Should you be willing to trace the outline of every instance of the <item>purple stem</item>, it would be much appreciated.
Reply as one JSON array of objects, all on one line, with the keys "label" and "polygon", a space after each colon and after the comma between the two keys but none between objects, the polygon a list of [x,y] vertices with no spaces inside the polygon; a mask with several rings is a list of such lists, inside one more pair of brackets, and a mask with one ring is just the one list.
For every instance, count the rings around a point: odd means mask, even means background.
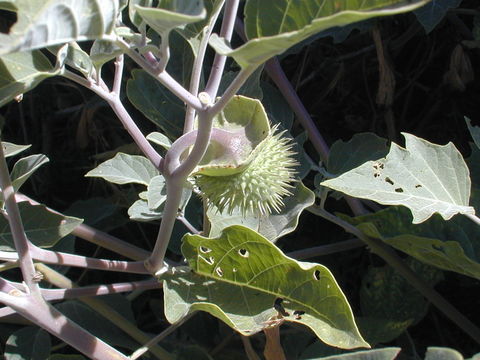
[{"label": "purple stem", "polygon": [[[206,86],[205,91],[210,95],[211,99],[215,99],[220,84],[224,69],[227,57],[223,55],[216,53],[209,78]],[[235,22],[236,15],[238,10],[239,0],[226,0],[226,2],[223,19],[222,26],[220,32],[220,37],[224,38],[228,41],[230,41],[232,36]]]}]

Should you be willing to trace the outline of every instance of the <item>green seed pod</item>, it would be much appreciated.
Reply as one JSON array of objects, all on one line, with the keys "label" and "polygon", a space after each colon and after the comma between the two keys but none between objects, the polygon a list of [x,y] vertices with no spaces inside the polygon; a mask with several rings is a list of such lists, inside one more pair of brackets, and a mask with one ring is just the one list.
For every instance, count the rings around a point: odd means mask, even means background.
[{"label": "green seed pod", "polygon": [[282,136],[284,132],[277,132],[277,128],[273,127],[267,137],[259,143],[250,155],[250,160],[239,172],[223,176],[212,176],[201,174],[195,175],[195,183],[210,205],[214,206],[221,212],[226,211],[231,214],[234,209],[239,209],[244,216],[248,213],[267,215],[273,211],[279,212],[283,204],[282,197],[291,194],[289,190],[294,179],[296,162],[292,148],[292,142],[287,138]]}]

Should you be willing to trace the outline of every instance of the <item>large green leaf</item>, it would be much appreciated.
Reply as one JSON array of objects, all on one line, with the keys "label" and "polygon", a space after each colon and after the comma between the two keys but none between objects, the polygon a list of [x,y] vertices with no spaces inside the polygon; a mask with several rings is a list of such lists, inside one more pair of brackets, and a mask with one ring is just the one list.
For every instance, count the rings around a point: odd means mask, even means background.
[{"label": "large green leaf", "polygon": [[3,54],[36,49],[69,42],[111,37],[117,16],[118,10],[118,0],[86,0],[82,1],[74,0],[38,0],[34,1],[28,0],[16,0],[15,5],[18,9],[18,21],[11,29],[8,35],[0,34],[0,54]]},{"label": "large green leaf", "polygon": [[452,143],[442,146],[434,144],[410,134],[403,133],[406,140],[406,150],[393,143],[386,158],[375,161],[370,161],[336,178],[322,182],[321,185],[343,192],[351,196],[369,199],[387,205],[402,205],[408,207],[413,213],[413,223],[421,223],[427,219],[435,213],[439,213],[446,221],[457,213],[466,214],[475,214],[474,207],[468,206],[471,186],[469,175],[469,171],[460,153]]},{"label": "large green leaf", "polygon": [[463,217],[458,216],[447,222],[443,221],[441,217],[436,215],[424,223],[415,225],[411,224],[411,216],[408,210],[402,207],[391,207],[376,213],[352,218],[342,215],[344,219],[355,225],[367,235],[381,240],[423,262],[441,269],[455,272],[480,279],[480,245],[477,240],[478,236],[478,225]]},{"label": "large green leaf", "polygon": [[127,81],[127,96],[131,103],[151,121],[162,129],[169,138],[176,139],[181,135],[183,130],[183,119],[185,115],[185,107],[183,103],[151,76],[143,70],[136,70],[132,71],[132,78]]},{"label": "large green leaf", "polygon": [[[81,224],[83,220],[73,217],[64,216],[60,214],[51,212],[43,205],[32,205],[27,202],[22,202],[18,204],[26,234],[29,240],[36,245],[42,247],[51,247],[60,239],[67,235],[76,227]],[[0,216],[0,251],[15,251],[12,234],[7,220],[4,216]]]},{"label": "large green leaf", "polygon": [[188,0],[163,0],[159,4],[160,8],[145,7],[138,5],[135,6],[136,12],[143,20],[147,24],[162,36],[167,35],[172,30],[177,27],[185,26],[187,24],[199,21],[205,18],[206,14],[205,8],[203,4],[203,0],[198,0],[194,1]]},{"label": "large green leaf", "polygon": [[44,330],[37,327],[25,327],[15,332],[9,336],[5,346],[4,359],[7,360],[44,360],[50,355],[51,343],[50,335]]},{"label": "large green leaf", "polygon": [[118,153],[115,157],[102,163],[94,169],[88,172],[85,176],[88,177],[100,177],[110,182],[118,184],[137,183],[148,186],[151,179],[159,174],[158,170],[154,166],[147,158],[137,155],[131,155],[123,153]]},{"label": "large green leaf", "polygon": [[283,52],[292,46],[321,31],[332,27],[341,26],[374,17],[391,15],[410,11],[427,3],[429,0],[414,1],[404,0],[377,0],[355,1],[300,1],[278,0],[273,3],[269,1],[259,0],[248,0],[245,7],[245,25],[247,36],[250,40],[242,46],[234,50],[222,39],[215,35],[210,40],[210,44],[221,54],[233,57],[241,67],[261,64],[270,58]]},{"label": "large green leaf", "polygon": [[293,194],[284,198],[284,206],[280,212],[267,215],[263,215],[255,216],[251,215],[243,216],[240,210],[236,210],[230,215],[227,213],[220,213],[217,209],[212,207],[207,210],[207,215],[211,223],[211,227],[209,237],[215,237],[221,234],[222,230],[227,227],[233,225],[242,225],[256,231],[271,241],[273,241],[295,230],[298,224],[298,220],[303,210],[307,207],[313,205],[315,198],[314,193],[303,185],[300,181],[295,186],[291,191]]},{"label": "large green leaf", "polygon": [[55,76],[58,72],[44,55],[39,51],[34,51],[30,52],[20,52],[4,55],[0,57],[0,106],[4,105],[19,95],[24,93],[32,89],[36,86],[43,80],[51,76]]},{"label": "large green leaf", "polygon": [[[177,269],[164,277],[165,313],[168,320],[173,323],[178,321],[190,312],[197,310],[207,311],[244,335],[251,335],[260,331],[273,322],[278,314],[273,305],[283,299],[284,310],[289,313],[281,320],[307,325],[324,343],[343,348],[369,347],[362,338],[355,324],[350,306],[330,271],[322,265],[304,262],[299,262],[287,257],[272,243],[254,231],[241,226],[232,226],[225,229],[218,238],[207,238],[196,235],[184,235],[182,252],[193,271],[184,268]],[[305,312],[297,316],[296,311]]]},{"label": "large green leaf", "polygon": [[34,154],[21,159],[16,162],[12,170],[11,174],[12,184],[17,191],[29,177],[40,167],[50,161],[45,155],[41,154]]}]

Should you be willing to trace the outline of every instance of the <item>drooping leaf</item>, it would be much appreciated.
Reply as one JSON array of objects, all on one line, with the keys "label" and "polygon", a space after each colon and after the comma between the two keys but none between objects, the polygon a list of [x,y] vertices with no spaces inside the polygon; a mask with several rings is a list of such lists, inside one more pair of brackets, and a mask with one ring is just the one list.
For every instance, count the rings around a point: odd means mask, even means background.
[{"label": "drooping leaf", "polygon": [[47,331],[37,327],[29,326],[30,327],[25,327],[11,334],[6,342],[4,355],[6,360],[44,360],[49,356],[51,349],[51,341],[50,336]]},{"label": "drooping leaf", "polygon": [[284,206],[280,213],[273,213],[269,215],[259,216],[250,216],[244,217],[240,211],[236,211],[230,215],[221,213],[214,208],[209,208],[207,212],[207,217],[209,218],[211,225],[209,236],[214,237],[219,236],[226,227],[233,225],[242,225],[256,231],[274,243],[279,238],[295,230],[297,226],[300,215],[306,207],[313,205],[315,198],[314,193],[307,188],[299,181],[292,190],[292,195],[284,198]]},{"label": "drooping leaf", "polygon": [[[43,205],[32,205],[26,202],[20,202],[18,205],[27,237],[34,244],[41,247],[51,247],[60,239],[67,235],[76,227],[82,223],[81,219],[61,215],[50,211]],[[15,251],[12,234],[8,222],[4,216],[0,216],[0,251]]]},{"label": "drooping leaf", "polygon": [[259,0],[248,0],[245,7],[245,27],[247,36],[250,40],[245,44],[234,50],[222,39],[214,34],[210,40],[210,45],[219,53],[223,55],[232,56],[241,67],[246,67],[250,65],[259,65],[272,57],[281,53],[296,44],[319,32],[333,27],[345,25],[377,16],[386,16],[410,11],[425,4],[428,0],[417,1],[395,0],[374,0],[359,2],[335,1],[303,1],[293,2],[286,0],[279,0],[273,4],[267,1]]},{"label": "drooping leaf", "polygon": [[475,126],[471,125],[471,121],[469,118],[465,117],[465,119],[467,126],[472,138],[474,141],[476,146],[480,149],[480,128],[477,126]]},{"label": "drooping leaf", "polygon": [[3,141],[1,143],[3,147],[4,156],[6,157],[10,157],[18,154],[31,147],[31,145],[19,145]]},{"label": "drooping leaf", "polygon": [[369,199],[387,205],[402,205],[407,207],[413,212],[413,223],[418,224],[427,219],[435,213],[439,213],[446,221],[457,213],[466,214],[474,214],[474,208],[469,205],[470,185],[469,171],[461,155],[452,143],[442,146],[434,144],[410,134],[403,133],[407,143],[405,149],[393,143],[386,158],[375,161],[370,161],[333,179],[322,182],[321,185],[343,192],[351,196]]},{"label": "drooping leaf", "polygon": [[59,72],[54,68],[47,58],[39,51],[33,51],[31,52],[20,52],[4,55],[0,57],[0,106],[4,105],[16,97],[32,89],[36,86],[43,80],[49,77],[54,76]]},{"label": "drooping leaf", "polygon": [[18,0],[14,3],[18,9],[18,21],[11,29],[8,35],[0,34],[0,54],[4,54],[41,48],[73,41],[89,40],[103,38],[109,38],[113,31],[118,11],[118,0],[87,0],[83,1],[71,0],[50,0],[40,1]]},{"label": "drooping leaf", "polygon": [[469,276],[480,279],[480,246],[477,240],[479,227],[468,219],[458,216],[447,222],[443,221],[441,217],[436,215],[424,223],[415,225],[411,224],[411,216],[406,208],[398,207],[391,207],[376,213],[352,218],[342,215],[344,219],[355,225],[368,236],[380,239],[397,249],[406,253],[420,261],[447,271],[454,271]]},{"label": "drooping leaf", "polygon": [[17,191],[29,177],[40,167],[50,161],[45,155],[41,154],[35,154],[20,159],[16,162],[12,170],[11,174],[12,184]]},{"label": "drooping leaf", "polygon": [[339,140],[334,143],[331,147],[327,164],[327,169],[329,173],[339,175],[359,166],[363,164],[367,161],[380,159],[385,157],[388,153],[387,140],[372,133],[361,133],[359,134],[355,134],[350,141],[346,142]]},{"label": "drooping leaf", "polygon": [[147,73],[142,70],[135,70],[131,73],[133,77],[127,81],[127,96],[131,103],[150,120],[156,125],[160,127],[167,136],[173,139],[177,138],[182,134],[183,128],[183,119],[185,115],[185,106],[181,101]]},{"label": "drooping leaf", "polygon": [[205,18],[206,14],[205,8],[202,0],[197,0],[193,1],[189,0],[163,0],[160,4],[161,8],[157,8],[145,7],[138,5],[135,6],[136,12],[143,20],[147,24],[163,37],[164,35],[168,35],[170,31],[177,27],[185,26],[187,24],[199,21]]},{"label": "drooping leaf", "polygon": [[232,226],[225,229],[219,237],[211,239],[196,235],[185,235],[183,242],[182,251],[192,270],[178,268],[172,273],[164,275],[165,313],[168,320],[173,323],[177,322],[191,311],[200,310],[208,312],[244,335],[252,335],[264,329],[278,315],[273,304],[280,302],[288,314],[284,313],[284,320],[303,324],[312,329],[320,339],[330,345],[345,348],[368,347],[356,328],[350,306],[329,270],[322,265],[296,261],[287,257],[269,241],[254,231],[241,226]]},{"label": "drooping leaf", "polygon": [[424,28],[427,34],[431,32],[435,27],[444,17],[449,9],[458,7],[462,0],[433,0],[425,6],[414,11],[417,18]]},{"label": "drooping leaf", "polygon": [[154,166],[147,158],[137,155],[131,155],[123,153],[118,153],[115,157],[102,163],[94,169],[88,172],[85,176],[88,177],[100,177],[110,182],[118,184],[136,183],[148,186],[152,178],[160,174]]}]

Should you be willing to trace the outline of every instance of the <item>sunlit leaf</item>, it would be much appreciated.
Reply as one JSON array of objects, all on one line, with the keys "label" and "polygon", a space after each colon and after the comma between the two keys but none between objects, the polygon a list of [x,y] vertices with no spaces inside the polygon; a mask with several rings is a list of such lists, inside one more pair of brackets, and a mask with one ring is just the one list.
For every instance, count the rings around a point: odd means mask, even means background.
[{"label": "sunlit leaf", "polygon": [[16,331],[8,337],[5,347],[5,353],[4,351],[5,360],[43,360],[47,358],[50,353],[51,347],[51,341],[50,336],[47,331],[37,327],[28,326]]},{"label": "sunlit leaf", "polygon": [[18,154],[31,147],[31,145],[19,145],[3,141],[1,143],[3,147],[4,156],[7,157],[13,156]]},{"label": "sunlit leaf", "polygon": [[269,215],[257,216],[243,216],[239,210],[235,211],[230,215],[218,212],[216,208],[208,208],[207,215],[211,223],[211,227],[209,237],[215,237],[220,235],[222,230],[227,227],[233,225],[242,225],[256,231],[271,241],[274,241],[296,229],[300,215],[304,209],[314,203],[315,197],[313,193],[300,182],[298,182],[292,191],[292,195],[284,198],[284,206],[280,213],[273,213]]},{"label": "sunlit leaf", "polygon": [[151,209],[148,204],[148,201],[143,199],[139,199],[132,204],[128,210],[128,214],[131,220],[146,222],[161,219],[163,213],[163,209]]},{"label": "sunlit leaf", "polygon": [[[81,224],[82,220],[74,217],[70,217],[55,213],[49,210],[43,205],[32,205],[26,202],[20,202],[18,205],[27,237],[34,244],[41,247],[51,247],[60,239],[72,232],[74,228]],[[4,216],[0,216],[0,251],[15,251],[12,234],[7,220]]]},{"label": "sunlit leaf", "polygon": [[85,176],[88,177],[100,177],[110,182],[118,184],[137,183],[148,186],[151,179],[159,174],[158,171],[148,159],[142,156],[118,153],[115,157],[102,163],[94,169],[88,172]]},{"label": "sunlit leaf", "polygon": [[43,80],[47,78],[58,74],[58,70],[54,68],[47,58],[39,51],[34,51],[30,52],[20,52],[4,55],[0,57],[0,106],[4,105],[16,97],[32,89],[36,86]]},{"label": "sunlit leaf", "polygon": [[12,184],[17,191],[27,179],[40,167],[50,161],[45,155],[41,154],[36,154],[23,158],[19,159],[15,164],[12,170],[11,174]]},{"label": "sunlit leaf", "polygon": [[164,276],[165,313],[168,320],[173,323],[178,321],[190,312],[197,310],[207,311],[244,335],[252,335],[264,329],[278,315],[273,305],[280,302],[284,307],[284,321],[307,325],[324,343],[343,348],[369,347],[357,330],[349,304],[329,270],[322,265],[296,261],[287,257],[269,241],[254,231],[241,226],[232,226],[224,230],[219,237],[211,239],[196,235],[186,235],[183,241],[182,252],[193,271],[180,268]]},{"label": "sunlit leaf", "polygon": [[462,360],[464,359],[461,353],[453,349],[448,348],[436,347],[428,347],[425,356],[425,360]]},{"label": "sunlit leaf", "polygon": [[148,207],[151,209],[156,209],[167,199],[165,180],[161,174],[152,178],[148,186],[147,195]]},{"label": "sunlit leaf", "polygon": [[148,140],[158,145],[159,145],[168,150],[171,147],[172,143],[170,139],[168,137],[161,133],[157,132],[152,132],[146,136],[147,140]]},{"label": "sunlit leaf", "polygon": [[47,49],[57,55],[57,62],[62,66],[65,64],[79,71],[86,76],[90,76],[92,72],[93,66],[92,62],[88,54],[80,48],[80,46],[75,42],[71,42],[61,46],[53,46]]},{"label": "sunlit leaf", "polygon": [[323,30],[337,26],[341,26],[374,17],[392,15],[410,11],[427,3],[429,0],[416,1],[400,0],[372,0],[359,2],[341,1],[301,1],[293,2],[286,0],[279,0],[274,3],[262,0],[248,0],[245,7],[245,27],[247,36],[250,40],[239,48],[233,50],[225,41],[214,34],[210,40],[210,44],[218,53],[233,57],[242,68],[251,65],[259,65],[270,58],[283,52],[292,46]]},{"label": "sunlit leaf", "polygon": [[447,220],[457,213],[468,214],[474,214],[474,207],[468,206],[471,186],[469,175],[469,171],[462,156],[452,143],[442,146],[434,144],[410,134],[403,133],[407,143],[405,149],[393,143],[386,158],[375,161],[370,161],[336,178],[322,182],[321,185],[343,192],[351,196],[373,200],[386,205],[402,205],[407,207],[412,211],[414,223],[419,223],[426,220],[435,213],[441,214],[443,218]]},{"label": "sunlit leaf", "polygon": [[75,41],[89,40],[109,37],[113,31],[118,11],[118,0],[86,0],[82,1],[72,0],[46,0],[42,1],[18,0],[14,3],[18,10],[18,21],[11,29],[8,35],[0,34],[0,54],[29,50]]}]

